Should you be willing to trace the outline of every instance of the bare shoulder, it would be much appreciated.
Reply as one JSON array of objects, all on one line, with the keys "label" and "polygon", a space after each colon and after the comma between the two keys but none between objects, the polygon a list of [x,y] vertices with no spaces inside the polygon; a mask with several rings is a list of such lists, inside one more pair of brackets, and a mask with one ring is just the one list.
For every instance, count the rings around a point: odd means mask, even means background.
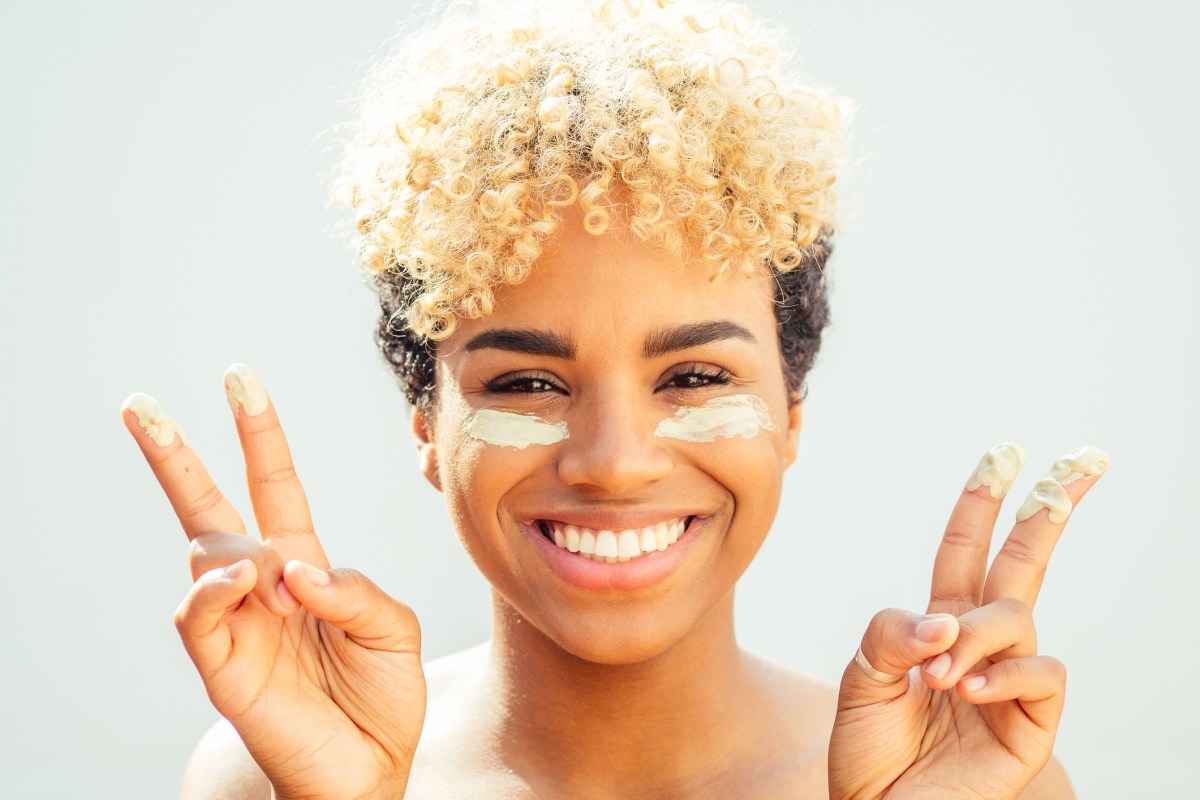
[{"label": "bare shoulder", "polygon": [[491,643],[489,642],[431,661],[424,666],[428,696],[426,718],[412,767],[406,797],[415,800],[439,799],[449,797],[474,797],[503,798],[528,796],[527,787],[509,770],[498,768],[492,745],[487,717],[479,713],[486,690]]},{"label": "bare shoulder", "polygon": [[1052,755],[1047,764],[1021,794],[1019,800],[1074,800],[1075,794],[1062,764]]},{"label": "bare shoulder", "polygon": [[270,783],[246,749],[239,735],[228,721],[221,717],[199,740],[186,767],[179,800],[269,800],[272,793]]},{"label": "bare shoulder", "polygon": [[828,746],[837,707],[838,687],[828,681],[746,652],[747,663],[761,691],[760,708],[756,715],[763,738],[759,751],[769,756],[765,761],[748,765],[754,773],[736,777],[745,785],[756,785],[755,797],[828,797]]}]

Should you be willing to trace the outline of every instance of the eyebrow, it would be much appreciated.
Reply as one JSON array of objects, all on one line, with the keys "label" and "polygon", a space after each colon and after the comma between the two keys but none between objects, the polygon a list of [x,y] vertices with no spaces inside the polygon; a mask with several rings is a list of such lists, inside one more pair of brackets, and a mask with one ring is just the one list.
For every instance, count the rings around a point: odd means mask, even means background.
[{"label": "eyebrow", "polygon": [[[687,324],[655,330],[646,339],[643,346],[643,357],[648,359],[726,339],[742,339],[756,344],[757,339],[748,329],[731,321],[720,320]],[[465,350],[496,349],[525,354],[569,360],[575,360],[577,349],[574,342],[553,332],[531,329],[495,329],[480,333],[466,343]]]},{"label": "eyebrow", "polygon": [[646,338],[643,348],[643,358],[651,358],[725,339],[742,339],[755,344],[758,340],[748,329],[736,323],[725,320],[698,323],[686,324],[654,331]]},{"label": "eyebrow", "polygon": [[489,348],[503,350],[531,355],[573,360],[576,355],[576,346],[571,340],[563,338],[552,332],[528,329],[494,329],[478,334],[467,342],[464,348],[468,351]]}]

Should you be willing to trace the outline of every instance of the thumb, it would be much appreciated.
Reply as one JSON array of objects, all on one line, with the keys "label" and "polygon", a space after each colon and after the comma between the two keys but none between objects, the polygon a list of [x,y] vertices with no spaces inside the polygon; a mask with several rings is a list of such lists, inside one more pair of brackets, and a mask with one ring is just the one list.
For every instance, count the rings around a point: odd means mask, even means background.
[{"label": "thumb", "polygon": [[309,613],[343,630],[352,641],[368,649],[420,655],[420,630],[418,621],[411,608],[393,598],[355,569],[340,569],[323,570],[299,560],[292,560],[285,565],[283,574],[288,590]]},{"label": "thumb", "polygon": [[[896,608],[879,611],[872,619],[862,639],[861,648],[864,657],[874,669],[887,675],[905,676],[912,667],[922,664],[925,660],[948,650],[957,639],[960,630],[957,618],[945,613],[922,615]],[[843,675],[839,703],[843,706],[848,702],[854,705],[895,698],[908,690],[908,680],[901,679],[890,682],[884,677],[874,678],[855,660],[851,660]]]}]

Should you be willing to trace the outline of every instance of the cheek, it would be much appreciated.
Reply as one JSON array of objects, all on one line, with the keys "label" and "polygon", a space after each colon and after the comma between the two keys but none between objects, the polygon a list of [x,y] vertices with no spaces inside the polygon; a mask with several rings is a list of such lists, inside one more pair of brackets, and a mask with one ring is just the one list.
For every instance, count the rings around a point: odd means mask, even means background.
[{"label": "cheek", "polygon": [[505,535],[502,528],[501,513],[507,506],[505,500],[520,485],[529,486],[531,476],[544,471],[553,448],[536,444],[519,448],[511,445],[492,444],[471,434],[467,428],[460,428],[443,446],[441,468],[443,491],[459,537],[469,552],[487,572],[486,562],[495,556],[484,557],[485,553],[506,552]]}]

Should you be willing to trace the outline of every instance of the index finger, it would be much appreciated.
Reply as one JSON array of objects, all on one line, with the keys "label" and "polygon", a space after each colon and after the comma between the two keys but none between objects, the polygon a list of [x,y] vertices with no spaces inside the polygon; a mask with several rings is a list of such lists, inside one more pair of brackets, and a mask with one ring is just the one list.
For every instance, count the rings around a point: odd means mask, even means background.
[{"label": "index finger", "polygon": [[228,402],[233,413],[243,452],[251,501],[261,536],[276,545],[287,560],[299,559],[328,569],[329,564],[315,532],[305,492],[297,475],[287,442],[274,406],[254,371],[246,364],[234,363],[227,368],[223,377]]},{"label": "index finger", "polygon": [[137,392],[128,397],[121,405],[122,421],[133,436],[172,506],[189,541],[204,533],[215,532],[245,534],[246,530],[239,514],[218,489],[195,452],[187,442],[182,427],[173,419],[164,413],[155,399],[148,394]]},{"label": "index finger", "polygon": [[982,458],[966,484],[949,519],[935,559],[928,613],[945,612],[958,615],[981,605],[991,538],[1001,504],[1008,489],[1024,463],[1025,454],[1018,445],[1005,442],[992,447]]}]

